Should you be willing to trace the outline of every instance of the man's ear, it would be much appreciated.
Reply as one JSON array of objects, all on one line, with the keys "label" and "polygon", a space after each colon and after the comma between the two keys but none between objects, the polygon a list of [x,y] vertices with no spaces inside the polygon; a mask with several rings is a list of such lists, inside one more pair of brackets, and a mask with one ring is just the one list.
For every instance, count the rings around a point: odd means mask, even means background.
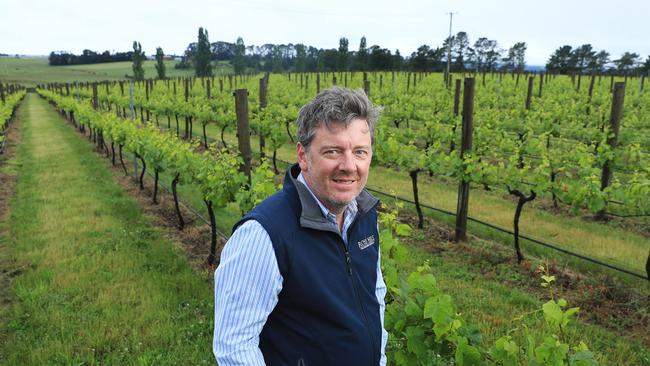
[{"label": "man's ear", "polygon": [[298,162],[301,169],[301,171],[305,172],[308,170],[307,155],[308,154],[306,150],[303,145],[299,142],[298,142],[296,146],[297,156]]}]

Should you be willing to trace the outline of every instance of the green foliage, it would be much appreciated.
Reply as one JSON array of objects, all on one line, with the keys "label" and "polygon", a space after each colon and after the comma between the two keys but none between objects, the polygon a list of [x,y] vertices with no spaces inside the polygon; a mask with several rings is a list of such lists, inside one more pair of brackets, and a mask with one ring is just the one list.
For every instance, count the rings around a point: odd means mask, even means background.
[{"label": "green foliage", "polygon": [[366,37],[362,36],[360,40],[359,50],[358,50],[357,54],[356,63],[357,69],[361,71],[365,71],[367,70],[368,62],[368,54]]},{"label": "green foliage", "polygon": [[144,80],[145,73],[142,65],[145,59],[145,55],[142,51],[142,47],[140,43],[134,40],[133,45],[133,50],[134,50],[132,58],[132,62],[133,78],[137,81]]},{"label": "green foliage", "polygon": [[163,58],[164,57],[164,53],[161,47],[157,47],[156,52],[156,64],[155,66],[157,73],[159,79],[165,79],[166,77],[166,69]]},{"label": "green foliage", "polygon": [[[438,289],[430,267],[426,262],[411,273],[400,273],[406,260],[405,250],[395,234],[399,231],[406,235],[410,231],[396,221],[397,208],[380,215],[382,246],[382,268],[388,291],[386,303],[385,326],[389,334],[389,363],[397,365],[492,365],[515,366],[522,364],[546,366],[583,365],[597,365],[593,354],[583,342],[572,349],[563,339],[565,330],[569,327],[579,309],[571,308],[564,310],[568,303],[563,299],[552,299],[543,305],[541,311],[547,326],[541,334],[547,334],[541,341],[531,336],[524,325],[497,339],[489,349],[483,344],[482,337],[475,327],[468,325],[457,310],[452,298]],[[555,280],[545,273],[542,278],[547,287]],[[517,317],[513,321],[520,321],[526,317],[538,315],[537,311]]]},{"label": "green foliage", "polygon": [[4,133],[7,125],[10,121],[15,111],[26,94],[25,90],[22,90],[15,93],[9,95],[5,95],[5,99],[4,103],[0,100],[0,153],[2,153],[2,144],[4,140]]},{"label": "green foliage", "polygon": [[269,165],[267,161],[262,161],[260,165],[251,171],[251,183],[250,187],[241,186],[239,191],[236,195],[236,201],[243,214],[245,214],[279,189],[274,183],[275,174]]},{"label": "green foliage", "polygon": [[235,75],[243,74],[246,68],[245,51],[245,45],[242,37],[238,37],[235,45],[234,56],[232,60]]},{"label": "green foliage", "polygon": [[208,31],[200,27],[198,34],[198,42],[196,54],[194,56],[195,74],[199,77],[208,77],[212,75],[212,63],[211,65],[212,55],[211,48],[208,36]]}]

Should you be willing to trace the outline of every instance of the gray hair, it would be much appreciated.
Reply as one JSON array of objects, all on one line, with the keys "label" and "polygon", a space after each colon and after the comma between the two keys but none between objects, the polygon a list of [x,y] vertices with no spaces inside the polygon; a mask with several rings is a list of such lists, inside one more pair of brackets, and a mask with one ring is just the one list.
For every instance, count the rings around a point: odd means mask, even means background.
[{"label": "gray hair", "polygon": [[374,107],[362,89],[357,90],[347,89],[335,86],[322,91],[311,101],[302,107],[299,112],[297,121],[298,127],[298,140],[306,150],[311,143],[317,129],[323,122],[328,129],[332,128],[334,123],[344,123],[346,128],[353,119],[363,119],[367,121],[371,137],[374,141],[374,131],[377,120],[381,111],[379,107]]}]

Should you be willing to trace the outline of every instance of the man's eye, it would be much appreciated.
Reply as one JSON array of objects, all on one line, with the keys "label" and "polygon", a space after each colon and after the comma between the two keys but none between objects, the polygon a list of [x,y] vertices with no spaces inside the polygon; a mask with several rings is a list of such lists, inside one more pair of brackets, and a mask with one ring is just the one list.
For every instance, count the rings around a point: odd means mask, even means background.
[{"label": "man's eye", "polygon": [[361,156],[366,156],[368,154],[367,151],[363,150],[358,150],[354,153],[356,153],[356,155]]}]

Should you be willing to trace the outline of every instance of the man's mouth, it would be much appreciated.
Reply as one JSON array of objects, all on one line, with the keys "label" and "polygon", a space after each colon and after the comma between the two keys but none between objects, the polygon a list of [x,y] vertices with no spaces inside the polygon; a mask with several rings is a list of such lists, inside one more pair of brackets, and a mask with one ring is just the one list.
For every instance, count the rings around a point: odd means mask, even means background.
[{"label": "man's mouth", "polygon": [[337,179],[333,179],[333,181],[339,184],[352,184],[357,181],[353,179],[348,179],[341,178]]}]

